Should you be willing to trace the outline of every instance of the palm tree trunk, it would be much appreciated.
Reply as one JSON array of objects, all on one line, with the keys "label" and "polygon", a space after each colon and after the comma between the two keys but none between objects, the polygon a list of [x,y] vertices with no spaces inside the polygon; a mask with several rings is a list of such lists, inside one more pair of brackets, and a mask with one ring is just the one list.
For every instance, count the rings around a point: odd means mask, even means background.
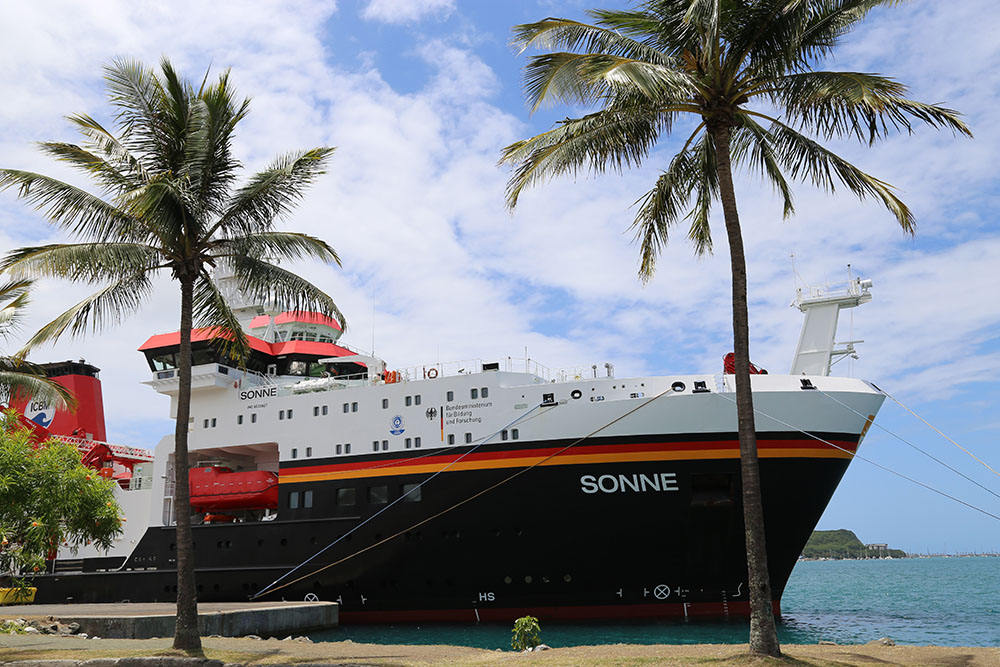
[{"label": "palm tree trunk", "polygon": [[177,587],[177,612],[173,648],[188,651],[200,651],[202,647],[198,625],[194,556],[191,523],[190,494],[188,472],[188,439],[191,396],[191,373],[192,359],[191,340],[194,276],[180,276],[181,292],[180,343],[178,366],[179,386],[177,402],[175,434],[175,484],[174,503],[176,519]]},{"label": "palm tree trunk", "polygon": [[716,166],[731,257],[736,395],[740,449],[743,507],[748,570],[750,613],[750,650],[752,654],[777,657],[781,655],[772,608],[772,600],[768,569],[753,407],[749,370],[749,350],[746,264],[731,169],[729,128],[724,125],[712,129],[716,151]]}]

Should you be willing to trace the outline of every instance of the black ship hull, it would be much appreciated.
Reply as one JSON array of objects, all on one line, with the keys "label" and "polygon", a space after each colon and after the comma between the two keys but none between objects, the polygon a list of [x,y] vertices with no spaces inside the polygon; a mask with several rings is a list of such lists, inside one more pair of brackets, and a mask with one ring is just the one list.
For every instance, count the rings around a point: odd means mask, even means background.
[{"label": "black ship hull", "polygon": [[[453,448],[446,453],[359,457],[350,468],[313,460],[307,467],[282,467],[281,513],[278,520],[194,526],[198,600],[313,599],[340,601],[343,623],[508,621],[528,613],[543,619],[690,617],[723,617],[749,614],[738,452],[735,433],[697,436],[597,440],[561,453],[564,442],[522,443],[476,458],[469,449]],[[840,433],[815,434],[842,449],[797,434],[763,433],[758,435],[768,554],[775,614],[792,568],[849,464],[859,436]],[[35,578],[38,602],[174,601],[176,593],[174,527],[151,527],[128,558],[56,562],[53,572]],[[297,497],[298,508],[286,511],[291,493],[310,491],[310,508]],[[539,452],[556,452],[532,467],[523,463]],[[400,497],[424,481],[418,496]]]}]

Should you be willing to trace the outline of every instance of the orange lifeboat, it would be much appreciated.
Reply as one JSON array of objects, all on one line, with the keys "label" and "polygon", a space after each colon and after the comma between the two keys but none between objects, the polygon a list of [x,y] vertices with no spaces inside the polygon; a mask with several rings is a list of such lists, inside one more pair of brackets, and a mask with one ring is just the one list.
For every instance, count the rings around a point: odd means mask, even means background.
[{"label": "orange lifeboat", "polygon": [[276,509],[278,505],[278,475],[270,471],[257,471],[235,472],[229,468],[221,466],[204,466],[189,469],[190,495],[190,503],[195,512],[205,512],[213,510],[231,510]]}]

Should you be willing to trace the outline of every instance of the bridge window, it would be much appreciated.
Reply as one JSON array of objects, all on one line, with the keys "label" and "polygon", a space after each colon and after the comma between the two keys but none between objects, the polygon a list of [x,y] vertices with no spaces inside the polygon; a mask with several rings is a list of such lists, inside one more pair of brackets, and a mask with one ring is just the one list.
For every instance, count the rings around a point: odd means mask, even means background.
[{"label": "bridge window", "polygon": [[288,374],[293,375],[302,376],[306,374],[307,368],[307,362],[299,360],[295,360],[288,363]]}]

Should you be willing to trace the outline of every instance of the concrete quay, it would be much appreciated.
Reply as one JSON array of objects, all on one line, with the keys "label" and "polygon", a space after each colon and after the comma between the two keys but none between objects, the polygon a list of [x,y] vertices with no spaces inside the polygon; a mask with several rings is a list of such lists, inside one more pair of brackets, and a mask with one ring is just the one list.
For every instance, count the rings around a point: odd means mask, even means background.
[{"label": "concrete quay", "polygon": [[[174,636],[176,605],[172,603],[116,603],[112,604],[38,604],[6,606],[0,607],[0,619],[47,619],[51,617],[64,624],[77,623],[81,633],[104,638],[129,639],[143,639]],[[339,604],[332,602],[239,602],[235,603],[198,603],[199,627],[202,636],[216,635],[226,637],[256,635],[260,637],[298,635],[308,632],[336,627],[339,621]]]}]

